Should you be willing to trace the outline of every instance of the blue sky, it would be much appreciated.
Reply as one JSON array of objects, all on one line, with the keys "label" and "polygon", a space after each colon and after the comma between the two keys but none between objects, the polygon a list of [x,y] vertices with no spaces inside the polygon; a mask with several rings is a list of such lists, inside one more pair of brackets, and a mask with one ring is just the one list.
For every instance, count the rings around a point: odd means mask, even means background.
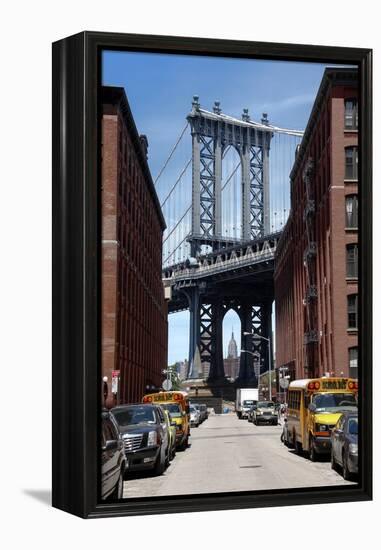
[{"label": "blue sky", "polygon": [[[241,118],[242,108],[248,108],[252,119],[259,121],[263,112],[267,112],[270,123],[282,127],[304,130],[326,65],[311,63],[284,62],[176,55],[151,54],[129,52],[103,52],[103,85],[124,86],[139,133],[147,135],[149,143],[149,163],[154,179],[158,173],[186,122],[186,116],[190,112],[193,95],[198,95],[201,106],[211,111],[215,100],[219,100],[224,113]],[[188,354],[188,311],[169,316],[169,363],[186,358]],[[183,150],[177,152],[179,157],[159,181],[157,187],[159,198],[163,198],[173,183],[173,178],[190,153],[189,135],[184,141]],[[224,320],[224,353],[233,328],[239,349],[240,345],[239,335],[240,329],[238,318],[233,312],[228,312]]]}]

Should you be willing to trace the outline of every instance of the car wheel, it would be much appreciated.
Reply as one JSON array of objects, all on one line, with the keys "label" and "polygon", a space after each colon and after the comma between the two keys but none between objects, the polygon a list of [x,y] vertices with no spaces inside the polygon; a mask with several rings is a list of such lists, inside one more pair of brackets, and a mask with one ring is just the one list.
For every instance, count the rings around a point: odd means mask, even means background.
[{"label": "car wheel", "polygon": [[187,435],[187,436],[179,448],[182,452],[183,451],[188,447],[189,441],[189,435]]},{"label": "car wheel", "polygon": [[309,442],[309,458],[312,462],[316,462],[317,458],[317,454],[315,449],[313,443],[312,437],[310,435]]},{"label": "car wheel", "polygon": [[294,433],[293,438],[293,446],[295,450],[297,455],[301,455],[302,453],[302,448],[300,442],[298,442],[296,437],[296,433]]},{"label": "car wheel", "polygon": [[162,452],[160,452],[153,469],[154,470],[154,474],[158,476],[163,474],[164,470],[165,472],[166,464],[166,459],[165,455],[163,456],[162,457]]},{"label": "car wheel", "polygon": [[343,452],[342,462],[343,466],[342,465],[343,478],[348,481],[351,480],[351,474],[348,468],[348,465],[346,457],[345,458],[345,453]]},{"label": "car wheel", "polygon": [[165,468],[168,468],[170,463],[171,458],[170,455],[170,450],[169,446],[168,446],[165,459]]},{"label": "car wheel", "polygon": [[123,482],[124,478],[123,471],[120,471],[120,475],[119,476],[118,481],[112,494],[112,499],[115,500],[113,499],[119,500],[123,498]]}]

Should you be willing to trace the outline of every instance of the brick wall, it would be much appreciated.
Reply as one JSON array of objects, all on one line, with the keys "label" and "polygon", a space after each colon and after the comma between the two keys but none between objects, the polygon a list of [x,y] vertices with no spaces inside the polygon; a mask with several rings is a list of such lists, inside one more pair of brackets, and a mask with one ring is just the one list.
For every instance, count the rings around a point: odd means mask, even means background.
[{"label": "brick wall", "polygon": [[160,386],[163,377],[162,372],[167,363],[167,310],[161,277],[162,257],[162,239],[164,223],[146,160],[147,142],[139,137],[123,90],[116,88],[104,88],[104,110],[102,122],[102,335],[102,375],[108,377],[110,390],[112,370],[120,370],[120,382],[117,400],[120,404],[141,401],[147,386]]},{"label": "brick wall", "polygon": [[[357,230],[346,228],[345,196],[357,194],[357,180],[345,181],[345,146],[357,146],[357,131],[344,130],[344,99],[357,98],[357,83],[355,71],[337,72],[328,69],[323,78],[291,177],[291,214],[276,253],[275,279],[277,366],[295,365],[295,377],[321,376],[327,374],[349,376],[349,348],[357,346],[357,330],[348,330],[348,317],[347,296],[358,292],[357,279],[347,279],[346,245],[357,243]],[[316,255],[307,263],[304,253],[310,239],[316,242]],[[307,228],[306,217],[307,198],[313,198],[314,210]],[[316,330],[317,340],[306,345],[305,337],[312,326]],[[305,174],[309,161],[313,165],[308,192]],[[308,299],[310,285],[316,286],[316,298]]]}]

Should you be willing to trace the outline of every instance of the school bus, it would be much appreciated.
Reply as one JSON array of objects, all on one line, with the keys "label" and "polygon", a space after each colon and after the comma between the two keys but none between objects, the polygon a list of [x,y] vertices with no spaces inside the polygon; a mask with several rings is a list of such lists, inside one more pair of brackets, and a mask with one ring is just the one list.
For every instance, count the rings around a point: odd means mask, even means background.
[{"label": "school bus", "polygon": [[328,377],[298,380],[293,381],[289,384],[287,402],[287,443],[293,445],[297,453],[308,452],[309,458],[313,461],[317,460],[319,454],[329,453],[331,449],[330,433],[342,413],[347,410],[357,410],[357,402],[358,384],[357,380],[349,378]]},{"label": "school bus", "polygon": [[168,411],[171,416],[172,422],[176,423],[176,448],[180,450],[185,450],[188,446],[190,431],[190,421],[189,400],[186,392],[178,391],[160,391],[162,392],[144,395],[142,402],[145,403],[153,403],[158,404]]}]

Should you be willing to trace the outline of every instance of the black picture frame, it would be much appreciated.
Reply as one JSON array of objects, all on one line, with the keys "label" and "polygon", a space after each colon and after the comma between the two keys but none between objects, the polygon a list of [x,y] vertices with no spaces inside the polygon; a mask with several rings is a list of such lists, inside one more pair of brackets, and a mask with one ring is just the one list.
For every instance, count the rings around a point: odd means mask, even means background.
[{"label": "black picture frame", "polygon": [[[53,506],[84,518],[216,510],[366,500],[372,500],[372,144],[372,50],[368,49],[191,38],[93,32],[84,32],[53,43],[53,347]],[[99,141],[98,92],[101,70],[101,52],[105,49],[295,61],[354,64],[359,68],[360,101],[359,118],[360,209],[359,216],[359,238],[361,253],[359,269],[360,290],[359,339],[361,373],[359,413],[361,439],[359,447],[360,476],[357,485],[286,490],[175,496],[132,499],[118,503],[104,503],[98,497],[98,423],[100,407],[100,360],[101,354],[100,321],[100,246]]]}]

